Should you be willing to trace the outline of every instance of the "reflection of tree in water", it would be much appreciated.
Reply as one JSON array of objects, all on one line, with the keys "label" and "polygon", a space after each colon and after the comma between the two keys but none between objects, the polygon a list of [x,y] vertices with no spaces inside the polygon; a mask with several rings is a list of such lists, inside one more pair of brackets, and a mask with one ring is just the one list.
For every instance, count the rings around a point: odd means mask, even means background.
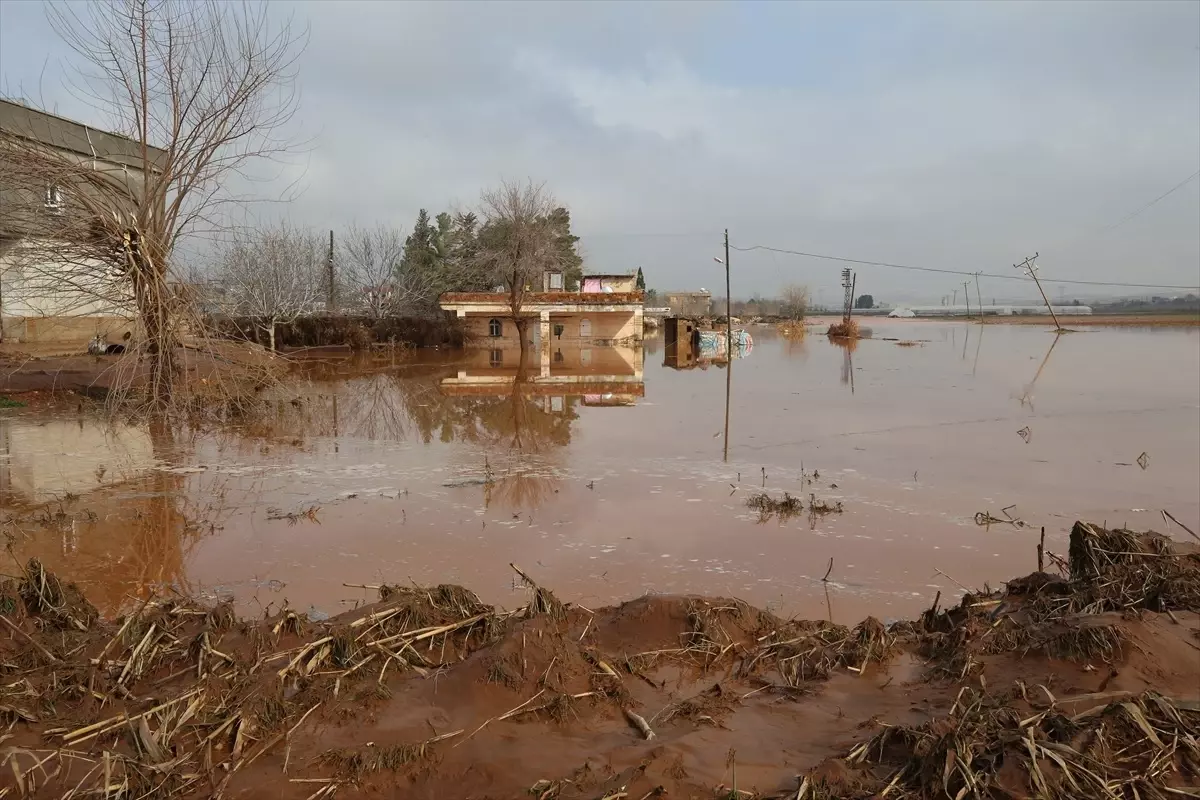
[{"label": "reflection of tree in water", "polygon": [[518,468],[518,471],[495,477],[493,482],[484,486],[484,508],[489,508],[494,504],[505,508],[534,510],[540,507],[557,492],[555,485],[559,479],[538,470]]},{"label": "reflection of tree in water", "polygon": [[523,452],[536,452],[570,443],[570,424],[577,418],[578,397],[564,397],[561,409],[551,408],[550,398],[534,395],[525,367],[520,370],[510,389],[503,394],[448,394],[440,390],[442,379],[456,375],[457,367],[451,364],[406,364],[401,372],[385,371],[362,375],[362,365],[350,370],[327,364],[306,368],[307,377],[314,382],[305,387],[282,387],[268,402],[271,412],[242,427],[240,434],[266,439],[292,439],[306,435],[392,440],[416,438],[429,445],[432,441],[469,443],[489,447],[505,446]]},{"label": "reflection of tree in water", "polygon": [[578,418],[578,397],[563,397],[561,410],[555,410],[551,398],[534,394],[526,373],[522,368],[507,393],[499,395],[448,395],[441,392],[436,385],[426,386],[407,385],[404,390],[412,423],[427,444],[436,435],[441,441],[470,443],[492,448],[504,446],[522,453],[534,453],[569,444],[571,435],[571,423]]},{"label": "reflection of tree in water", "polygon": [[780,338],[784,343],[784,352],[787,357],[803,361],[807,360],[808,356],[806,328],[802,322],[780,324],[777,330]]}]

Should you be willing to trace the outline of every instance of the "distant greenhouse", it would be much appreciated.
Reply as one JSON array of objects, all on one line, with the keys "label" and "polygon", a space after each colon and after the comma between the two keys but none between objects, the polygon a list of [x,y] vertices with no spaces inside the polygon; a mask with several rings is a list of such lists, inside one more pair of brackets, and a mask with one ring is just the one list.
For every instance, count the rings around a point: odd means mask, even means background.
[{"label": "distant greenhouse", "polygon": [[[937,306],[911,306],[895,308],[885,314],[890,317],[946,317],[979,315],[981,307],[973,305],[939,305]],[[1045,305],[985,305],[982,309],[983,315],[996,316],[1033,315],[1045,315],[1047,311]],[[1083,316],[1092,314],[1092,307],[1083,305],[1071,305],[1067,306],[1052,306],[1053,313],[1060,316]],[[856,311],[856,315],[873,315],[871,310]]]}]

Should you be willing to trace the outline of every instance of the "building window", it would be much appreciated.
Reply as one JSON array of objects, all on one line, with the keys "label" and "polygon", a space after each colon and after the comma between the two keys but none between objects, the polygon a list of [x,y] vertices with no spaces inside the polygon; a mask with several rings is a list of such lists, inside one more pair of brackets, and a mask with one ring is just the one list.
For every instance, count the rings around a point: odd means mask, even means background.
[{"label": "building window", "polygon": [[495,338],[501,337],[503,334],[502,322],[498,319],[494,318],[488,322],[489,336]]},{"label": "building window", "polygon": [[553,333],[556,338],[560,338],[564,332],[564,326],[561,324],[555,324],[553,327]]},{"label": "building window", "polygon": [[590,337],[592,332],[590,319],[581,319],[579,325],[580,338],[585,338]]},{"label": "building window", "polygon": [[554,353],[553,360],[556,363],[564,363],[564,355],[561,348]]},{"label": "building window", "polygon": [[548,288],[552,291],[561,291],[563,288],[563,277],[562,273],[556,272],[548,273]]},{"label": "building window", "polygon": [[503,366],[503,350],[498,348],[494,348],[490,350],[489,357],[489,362],[490,366],[495,367]]},{"label": "building window", "polygon": [[45,194],[45,200],[44,204],[46,208],[56,210],[62,207],[63,198],[61,190],[57,185],[50,184],[46,187]]}]

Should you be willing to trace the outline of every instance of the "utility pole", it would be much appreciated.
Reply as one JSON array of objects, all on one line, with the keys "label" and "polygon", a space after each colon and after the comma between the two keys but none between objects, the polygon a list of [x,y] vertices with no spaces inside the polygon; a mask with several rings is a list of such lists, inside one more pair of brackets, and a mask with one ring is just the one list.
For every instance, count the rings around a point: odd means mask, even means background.
[{"label": "utility pole", "polygon": [[966,303],[967,309],[967,318],[970,319],[969,304],[968,281],[963,281],[964,291],[964,298]]},{"label": "utility pole", "polygon": [[334,231],[330,229],[329,238],[329,245],[327,261],[327,278],[328,282],[327,291],[327,311],[331,313],[334,311],[336,302],[334,264]]},{"label": "utility pole", "polygon": [[954,289],[953,292],[951,305],[953,306],[957,304],[957,289]]},{"label": "utility pole", "polygon": [[724,232],[724,262],[726,273],[727,344],[727,379],[723,444],[723,460],[728,463],[729,437],[729,422],[731,398],[732,372],[733,357],[732,348],[731,288],[730,281],[730,250],[728,228]]},{"label": "utility pole", "polygon": [[1025,271],[1034,281],[1038,288],[1040,293],[1055,324],[1056,330],[1060,332],[1063,330],[1041,285],[1037,275],[1036,258],[1040,255],[1036,251],[1034,257],[1028,257],[1020,264],[1014,264],[1013,267]]},{"label": "utility pole", "polygon": [[982,325],[984,321],[984,316],[982,310],[982,302],[979,284],[979,274],[978,270],[975,274],[975,280],[977,292],[977,298]]},{"label": "utility pole", "polygon": [[850,317],[853,300],[854,285],[852,275],[849,268],[843,268],[842,273],[842,285],[844,290],[843,305],[843,324],[848,325]]},{"label": "utility pole", "polygon": [[726,282],[727,331],[727,354],[732,362],[731,335],[731,302],[730,279],[730,267],[729,262],[730,250],[728,229],[724,230],[724,239]]}]

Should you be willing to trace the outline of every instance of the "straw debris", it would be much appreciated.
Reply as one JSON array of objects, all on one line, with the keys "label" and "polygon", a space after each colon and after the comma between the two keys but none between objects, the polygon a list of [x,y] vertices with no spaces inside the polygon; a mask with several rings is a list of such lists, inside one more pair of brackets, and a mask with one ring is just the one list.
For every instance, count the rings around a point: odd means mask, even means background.
[{"label": "straw debris", "polygon": [[1150,691],[1125,701],[1113,702],[1072,715],[1054,705],[1026,717],[1017,710],[1015,693],[987,694],[964,687],[950,713],[916,727],[886,726],[868,741],[855,747],[844,759],[848,765],[864,768],[876,780],[870,789],[844,797],[867,798],[884,794],[895,798],[962,797],[990,798],[1026,796],[1064,800],[1122,800],[1129,797],[1156,798],[1170,797],[1175,776],[1200,771],[1200,713]]}]

